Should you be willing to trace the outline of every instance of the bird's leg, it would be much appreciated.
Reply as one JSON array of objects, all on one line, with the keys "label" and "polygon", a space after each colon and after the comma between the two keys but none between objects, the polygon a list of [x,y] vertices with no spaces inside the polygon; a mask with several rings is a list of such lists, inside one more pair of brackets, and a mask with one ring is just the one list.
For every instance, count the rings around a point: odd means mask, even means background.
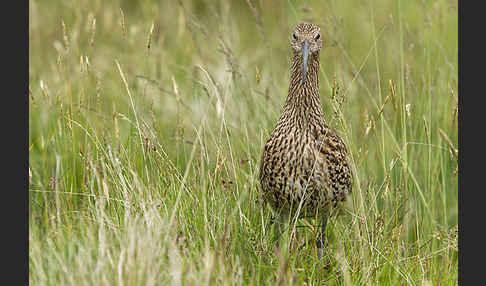
[{"label": "bird's leg", "polygon": [[321,229],[319,234],[317,240],[316,244],[317,250],[318,259],[320,260],[323,254],[323,251],[325,239],[325,231],[327,223],[328,215],[325,215],[322,220],[321,223]]},{"label": "bird's leg", "polygon": [[272,223],[274,223],[274,241],[278,241],[282,233],[284,232],[288,222],[288,215],[285,213],[284,212],[275,214],[276,216],[276,220]]}]

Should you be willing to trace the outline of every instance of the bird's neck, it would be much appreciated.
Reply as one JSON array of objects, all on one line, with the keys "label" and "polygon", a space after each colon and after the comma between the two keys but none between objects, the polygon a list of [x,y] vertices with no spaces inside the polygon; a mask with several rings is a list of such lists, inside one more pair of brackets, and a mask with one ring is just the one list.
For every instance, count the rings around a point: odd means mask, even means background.
[{"label": "bird's neck", "polygon": [[291,67],[290,84],[288,94],[284,108],[285,117],[291,116],[297,120],[302,118],[306,122],[310,120],[315,121],[319,121],[323,120],[323,113],[320,100],[318,80],[319,64],[319,55],[315,54],[309,55],[307,71],[305,83],[302,80],[302,58],[299,53],[294,53],[292,60]]}]

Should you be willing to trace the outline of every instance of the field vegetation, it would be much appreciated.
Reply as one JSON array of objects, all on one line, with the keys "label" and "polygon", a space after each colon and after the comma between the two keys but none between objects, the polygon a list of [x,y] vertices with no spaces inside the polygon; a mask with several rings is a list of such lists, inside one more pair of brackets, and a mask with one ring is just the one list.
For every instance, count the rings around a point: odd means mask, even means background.
[{"label": "field vegetation", "polygon": [[[193,0],[167,1],[30,1],[29,6],[29,273],[31,285],[457,285],[458,257],[458,20],[457,1],[381,0],[272,1],[254,0],[226,1]],[[287,231],[279,244],[273,240],[269,209],[262,204],[258,173],[261,150],[281,111],[288,89],[290,56],[289,37],[294,26],[303,20],[321,25],[325,47],[321,53],[320,92],[326,120],[348,145],[354,174],[353,194],[340,210],[340,216],[330,220],[326,232],[328,238],[323,259],[318,261],[315,246],[316,221],[300,220],[294,230]]]}]

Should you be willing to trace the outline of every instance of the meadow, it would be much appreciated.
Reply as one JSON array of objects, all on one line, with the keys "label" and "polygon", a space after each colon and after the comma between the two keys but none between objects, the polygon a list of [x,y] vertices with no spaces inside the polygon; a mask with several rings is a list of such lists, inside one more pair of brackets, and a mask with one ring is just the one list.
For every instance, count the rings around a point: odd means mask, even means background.
[{"label": "meadow", "polygon": [[[193,0],[163,1],[77,1],[29,0],[29,277],[31,285],[458,285],[458,1],[380,0],[273,1],[253,0],[227,1]],[[329,222],[324,257],[318,261],[315,247],[316,221],[300,219],[294,231],[288,231],[278,244],[273,239],[269,208],[262,204],[258,173],[261,150],[279,116],[288,90],[290,56],[289,37],[294,26],[304,20],[321,26],[325,48],[321,51],[320,94],[326,121],[347,143],[354,174],[353,194]]]}]

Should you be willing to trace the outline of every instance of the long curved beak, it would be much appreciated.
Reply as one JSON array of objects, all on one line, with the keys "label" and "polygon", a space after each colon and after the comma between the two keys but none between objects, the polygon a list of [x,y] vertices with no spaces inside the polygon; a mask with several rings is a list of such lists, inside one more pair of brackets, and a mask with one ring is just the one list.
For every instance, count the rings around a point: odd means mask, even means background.
[{"label": "long curved beak", "polygon": [[302,47],[302,56],[303,60],[302,71],[302,83],[305,84],[306,80],[307,67],[309,51],[310,46],[310,42],[306,40],[306,41],[303,42]]}]

